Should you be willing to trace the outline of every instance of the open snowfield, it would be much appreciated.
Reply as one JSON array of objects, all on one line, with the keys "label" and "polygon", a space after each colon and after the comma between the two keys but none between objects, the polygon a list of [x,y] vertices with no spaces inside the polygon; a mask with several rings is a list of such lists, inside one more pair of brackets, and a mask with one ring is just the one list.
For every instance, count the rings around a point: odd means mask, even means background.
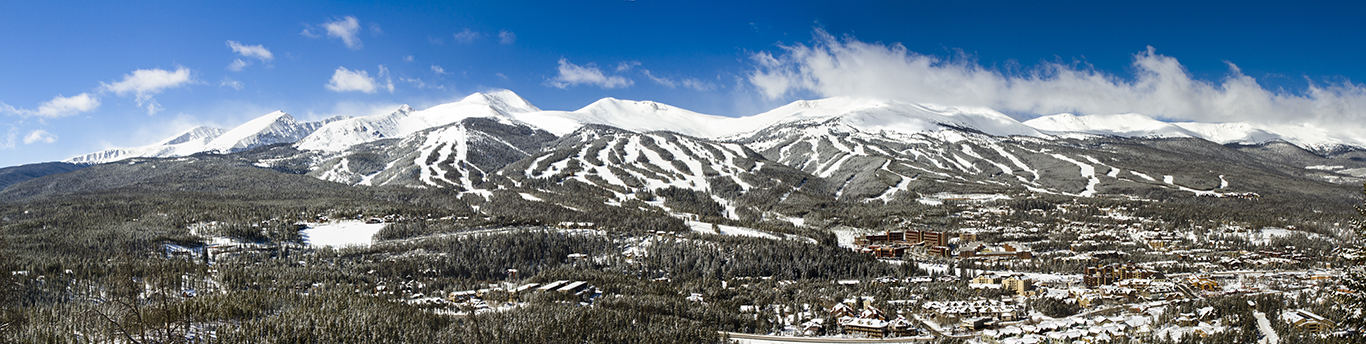
[{"label": "open snowfield", "polygon": [[744,236],[778,240],[779,238],[771,234],[750,228],[722,225],[716,226],[719,231],[713,229],[713,224],[704,222],[692,221],[687,221],[688,226],[695,232],[709,234],[715,234],[735,236]]},{"label": "open snowfield", "polygon": [[373,236],[386,225],[382,223],[369,224],[359,220],[345,220],[325,223],[303,223],[309,228],[302,230],[303,241],[310,246],[318,248],[325,247],[339,248],[344,247],[365,247],[373,243]]}]

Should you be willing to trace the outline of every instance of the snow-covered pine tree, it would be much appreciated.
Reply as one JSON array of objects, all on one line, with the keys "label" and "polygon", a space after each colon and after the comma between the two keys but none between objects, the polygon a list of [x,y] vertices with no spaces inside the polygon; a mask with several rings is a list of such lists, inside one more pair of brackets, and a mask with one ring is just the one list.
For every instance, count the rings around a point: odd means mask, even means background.
[{"label": "snow-covered pine tree", "polygon": [[[1356,206],[1360,216],[1353,225],[1357,234],[1356,243],[1350,251],[1353,255],[1342,285],[1351,293],[1344,293],[1342,305],[1347,316],[1341,321],[1342,328],[1354,332],[1356,336],[1362,336],[1366,326],[1366,267],[1361,256],[1366,251],[1362,244],[1366,239],[1366,199]],[[1363,196],[1366,196],[1366,184],[1363,184]]]}]

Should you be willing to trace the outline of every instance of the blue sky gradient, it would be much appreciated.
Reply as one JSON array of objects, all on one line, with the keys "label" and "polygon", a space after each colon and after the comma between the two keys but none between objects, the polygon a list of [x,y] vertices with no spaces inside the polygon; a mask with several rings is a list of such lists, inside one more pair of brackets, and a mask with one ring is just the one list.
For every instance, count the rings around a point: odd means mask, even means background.
[{"label": "blue sky gradient", "polygon": [[[700,112],[734,116],[752,114],[798,98],[840,95],[841,90],[808,86],[769,96],[749,79],[758,68],[756,54],[785,55],[790,47],[853,43],[904,47],[909,52],[1006,76],[1029,75],[1050,64],[1097,73],[1120,81],[1136,78],[1135,59],[1151,46],[1158,55],[1175,58],[1193,80],[1217,83],[1232,74],[1230,64],[1270,93],[1307,94],[1316,85],[1343,86],[1336,99],[1355,104],[1356,83],[1366,79],[1366,45],[1361,44],[1366,14],[1362,5],[1330,2],[1290,5],[1257,2],[1191,3],[1064,2],[1048,4],[1013,2],[842,1],[838,2],[481,1],[402,4],[244,1],[213,4],[182,1],[93,2],[0,1],[0,166],[56,160],[109,147],[147,144],[198,124],[229,127],[279,108],[307,121],[335,115],[364,115],[407,104],[420,108],[458,99],[474,91],[509,88],[543,109],[575,109],[602,97],[655,100]],[[188,70],[188,78],[160,88],[120,89],[116,85],[136,70]],[[326,86],[340,68],[364,72],[377,86],[369,92],[340,90]],[[605,82],[568,83],[557,78],[565,65],[602,72]],[[352,19],[357,23],[353,44],[327,34],[325,23]],[[271,58],[235,53],[227,41],[268,49]],[[43,107],[56,98],[86,94],[86,102],[66,108]],[[1026,118],[1046,109],[1004,105],[1002,110]],[[1325,120],[1349,119],[1360,107],[1350,106]],[[836,41],[822,43],[818,32],[829,33]],[[1182,119],[1179,110],[1157,114]]]}]

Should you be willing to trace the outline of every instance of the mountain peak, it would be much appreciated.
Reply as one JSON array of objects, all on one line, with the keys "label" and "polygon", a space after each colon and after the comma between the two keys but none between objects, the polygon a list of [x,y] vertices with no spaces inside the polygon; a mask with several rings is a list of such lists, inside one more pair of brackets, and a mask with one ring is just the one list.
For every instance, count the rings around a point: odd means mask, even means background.
[{"label": "mountain peak", "polygon": [[198,126],[185,131],[175,136],[165,139],[158,144],[163,145],[172,145],[181,144],[189,142],[195,142],[204,143],[222,134],[224,130],[219,128],[204,126]]},{"label": "mountain peak", "polygon": [[625,100],[612,97],[604,97],[576,111],[579,112],[589,112],[612,111],[624,110],[637,111],[667,111],[675,108],[668,105],[652,101],[630,100]]},{"label": "mountain peak", "polygon": [[506,114],[541,111],[536,107],[526,100],[512,91],[504,89],[497,89],[483,92],[476,92],[462,99],[460,103],[484,104]]},{"label": "mountain peak", "polygon": [[233,152],[278,143],[294,142],[302,138],[321,126],[322,122],[302,123],[296,121],[294,117],[283,111],[277,110],[246,122],[223,133],[208,143],[205,147],[205,151],[224,152]]}]

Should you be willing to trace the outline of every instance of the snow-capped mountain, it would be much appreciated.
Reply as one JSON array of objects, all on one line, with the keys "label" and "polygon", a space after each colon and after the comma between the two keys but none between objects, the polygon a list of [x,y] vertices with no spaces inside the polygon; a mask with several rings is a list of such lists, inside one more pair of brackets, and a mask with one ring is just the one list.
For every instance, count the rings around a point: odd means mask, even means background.
[{"label": "snow-capped mountain", "polygon": [[760,114],[740,117],[730,117],[702,114],[662,103],[604,98],[576,111],[550,111],[515,115],[518,119],[541,126],[548,131],[559,134],[567,133],[583,124],[600,124],[639,132],[656,131],[669,131],[702,138],[726,138],[752,132],[783,123],[821,121],[837,118],[843,122],[866,131],[890,131],[908,134],[942,130],[950,127],[969,128],[1000,136],[1046,136],[1038,131],[998,112],[982,108],[942,107],[858,98],[837,97],[824,99],[797,101]]},{"label": "snow-capped mountain", "polygon": [[336,118],[313,122],[298,122],[290,115],[281,111],[275,111],[247,122],[223,133],[205,145],[204,151],[220,153],[228,153],[267,145],[296,142]]},{"label": "snow-capped mountain", "polygon": [[1035,118],[1024,122],[1024,124],[1043,131],[1061,134],[1088,134],[1106,136],[1135,137],[1204,137],[1200,135],[1176,124],[1160,121],[1148,116],[1137,114],[1088,115],[1082,116],[1068,113],[1064,113]]},{"label": "snow-capped mountain", "polygon": [[137,157],[168,157],[189,155],[204,151],[206,145],[224,132],[223,129],[200,126],[151,145],[127,148],[113,148],[69,158],[65,162],[80,164],[96,164],[117,161]]},{"label": "snow-capped mountain", "polygon": [[516,161],[538,153],[542,145],[557,138],[552,134],[521,124],[500,122],[489,118],[473,117],[446,125],[421,131],[402,138],[384,139],[357,145],[341,153],[319,152],[321,161],[313,164],[309,174],[321,179],[355,185],[399,185],[421,187],[451,188],[462,191],[482,190],[497,177],[494,172]]},{"label": "snow-capped mountain", "polygon": [[[571,184],[592,189],[619,202],[666,188],[711,195],[733,216],[758,211],[736,203],[741,196],[767,190],[803,190],[837,199],[890,201],[923,196],[933,190],[1013,190],[1079,196],[1132,193],[1144,190],[1211,196],[1234,195],[1249,191],[1246,176],[1290,175],[1338,183],[1352,182],[1366,175],[1366,162],[1358,161],[1348,139],[1315,137],[1311,128],[1262,127],[1243,123],[1169,123],[1139,114],[1099,115],[1056,114],[1021,122],[992,109],[938,106],[849,97],[797,101],[759,114],[737,117],[708,115],[656,102],[605,98],[573,111],[543,111],[509,90],[472,94],[458,101],[417,110],[405,105],[387,114],[303,123],[282,112],[272,112],[229,130],[198,128],[150,146],[103,151],[70,159],[71,163],[100,163],[135,157],[183,156],[201,152],[230,153],[272,144],[296,143],[255,165],[306,174],[322,179],[354,185],[398,185],[488,194],[493,191],[537,185],[550,192],[545,180]],[[1290,142],[1309,151],[1276,146],[1277,142]],[[769,195],[780,203],[788,193]]]},{"label": "snow-capped mountain", "polygon": [[111,162],[140,157],[173,157],[190,155],[203,152],[222,153],[230,153],[273,144],[296,142],[325,124],[335,120],[335,118],[312,122],[299,122],[290,115],[281,111],[275,111],[251,120],[229,130],[209,127],[197,127],[180,134],[151,145],[128,148],[114,148],[69,158],[66,162],[82,164],[94,164]]},{"label": "snow-capped mountain", "polygon": [[435,106],[422,110],[415,110],[405,104],[391,113],[378,115],[351,118],[330,123],[317,130],[313,134],[303,138],[296,145],[299,149],[334,152],[359,144],[387,138],[394,138],[407,136],[419,131],[455,123],[467,118],[495,118],[503,120],[510,120],[512,114],[540,111],[540,110],[511,91],[503,90],[484,93],[476,93],[455,102]]},{"label": "snow-capped mountain", "polygon": [[1341,137],[1320,128],[1286,125],[1256,125],[1242,122],[1222,123],[1180,122],[1166,122],[1141,114],[1079,115],[1065,113],[1039,117],[1025,121],[1024,124],[1045,132],[1072,137],[1095,135],[1102,136],[1161,138],[1176,138],[1185,137],[1198,138],[1221,144],[1234,144],[1257,145],[1280,141],[1287,142],[1315,152],[1326,153],[1350,147],[1366,147],[1366,142],[1359,138]]}]

